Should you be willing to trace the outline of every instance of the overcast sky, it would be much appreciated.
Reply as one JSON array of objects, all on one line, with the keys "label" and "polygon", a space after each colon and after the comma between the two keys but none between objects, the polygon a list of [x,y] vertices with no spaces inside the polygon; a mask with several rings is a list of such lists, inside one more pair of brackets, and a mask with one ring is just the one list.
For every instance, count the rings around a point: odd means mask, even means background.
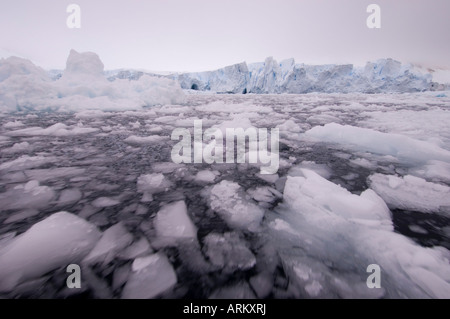
[{"label": "overcast sky", "polygon": [[[44,68],[64,68],[66,59],[71,48],[81,51],[97,52],[108,69],[125,67],[164,71],[197,71],[213,69],[244,61],[249,62],[263,61],[268,55],[280,60],[292,57],[299,63],[352,63],[359,64],[382,57],[391,57],[406,62],[422,63],[429,67],[450,67],[450,0],[205,0],[19,0],[9,1],[1,0],[0,5],[0,55],[4,56],[10,53],[28,58]],[[71,2],[81,6],[81,29],[69,29],[66,25],[66,8]],[[381,29],[369,29],[366,25],[367,14],[366,9],[371,2],[381,6]]]}]

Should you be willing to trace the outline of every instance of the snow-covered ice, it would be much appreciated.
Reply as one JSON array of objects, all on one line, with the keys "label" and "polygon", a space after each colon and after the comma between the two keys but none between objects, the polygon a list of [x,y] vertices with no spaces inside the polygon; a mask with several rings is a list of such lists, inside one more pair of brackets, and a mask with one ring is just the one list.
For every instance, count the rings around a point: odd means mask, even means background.
[{"label": "snow-covered ice", "polygon": [[121,298],[125,299],[150,299],[167,290],[177,283],[177,277],[172,266],[165,255],[158,253],[151,255],[137,258],[133,261],[131,273],[123,290]]},{"label": "snow-covered ice", "polygon": [[251,268],[256,264],[256,260],[253,254],[246,245],[244,241],[240,239],[236,233],[226,233],[222,235],[214,233],[209,233],[203,240],[205,253],[211,263],[225,272],[233,272],[237,270],[247,270]]},{"label": "snow-covered ice", "polygon": [[83,263],[89,264],[93,264],[100,263],[106,265],[114,259],[118,252],[130,245],[133,240],[133,236],[126,230],[122,223],[119,222],[115,225],[109,228],[103,232],[102,236],[95,246],[90,252],[83,260]]},{"label": "snow-covered ice", "polygon": [[430,182],[418,177],[407,175],[401,177],[392,175],[375,174],[369,177],[369,186],[393,209],[399,209],[424,212],[425,213],[435,213],[450,214],[450,187],[443,185]]},{"label": "snow-covered ice", "polygon": [[96,243],[100,235],[96,227],[82,219],[72,214],[65,212],[60,212],[52,215],[34,225],[23,234],[16,237],[5,247],[0,252],[0,291],[4,292],[11,290],[18,284],[28,280],[35,279],[58,267],[66,267],[72,263],[79,263],[85,255],[86,256]]},{"label": "snow-covered ice", "polygon": [[189,217],[187,210],[186,204],[183,200],[163,206],[160,210],[159,210],[155,218],[155,225],[157,236],[167,244],[174,244],[177,240],[184,239],[195,239],[197,234],[197,229]]},{"label": "snow-covered ice", "polygon": [[205,196],[208,197],[208,201],[211,208],[218,214],[232,227],[253,231],[257,229],[264,215],[264,210],[248,199],[246,199],[239,184],[224,180],[221,182],[211,187],[211,189],[206,192]]}]

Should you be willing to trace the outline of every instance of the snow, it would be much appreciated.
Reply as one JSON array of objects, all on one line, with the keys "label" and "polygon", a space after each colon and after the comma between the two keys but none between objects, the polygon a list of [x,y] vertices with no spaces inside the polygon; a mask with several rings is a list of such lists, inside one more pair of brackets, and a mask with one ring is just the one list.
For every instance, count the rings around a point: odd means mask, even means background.
[{"label": "snow", "polygon": [[154,222],[156,233],[160,240],[163,240],[166,245],[171,245],[176,244],[177,240],[182,239],[195,239],[197,236],[197,230],[188,214],[186,205],[184,201],[178,201],[167,205],[166,205],[161,208],[156,215]]},{"label": "snow", "polygon": [[0,291],[4,292],[12,289],[18,284],[32,279],[39,278],[50,271],[60,267],[65,267],[72,263],[79,263],[89,252],[94,246],[100,236],[100,234],[95,226],[72,214],[65,212],[60,212],[52,215],[34,225],[23,234],[13,239],[0,253]]},{"label": "snow", "polygon": [[38,110],[70,111],[95,110],[115,111],[124,110],[140,110],[147,106],[167,104],[175,104],[184,102],[184,95],[178,83],[168,78],[145,75],[141,77],[137,81],[121,80],[109,82],[103,74],[103,64],[96,53],[89,52],[81,53],[71,50],[62,77],[54,82],[44,71],[27,60],[13,57],[0,60],[0,101],[0,109],[5,111]]},{"label": "snow", "polygon": [[387,203],[390,208],[395,209],[418,211],[426,213],[437,213],[450,214],[450,187],[436,183],[428,182],[421,178],[409,175],[401,177],[392,175],[374,174],[369,177],[370,187]]},{"label": "snow", "polygon": [[132,271],[124,288],[122,294],[122,299],[150,299],[155,297],[174,286],[177,282],[177,278],[172,266],[166,256],[160,252],[149,256],[136,258],[132,265]]},{"label": "snow", "polygon": [[112,261],[121,250],[130,245],[133,240],[133,236],[127,231],[123,224],[119,222],[105,231],[100,239],[95,246],[90,252],[83,260],[83,263],[90,265],[101,263],[100,264],[106,265]]},{"label": "snow", "polygon": [[241,240],[236,233],[226,233],[222,235],[215,233],[209,233],[203,240],[204,245],[203,249],[210,262],[215,266],[227,273],[232,273],[238,270],[247,270],[252,268],[256,263],[256,259],[252,252],[246,247],[245,241]]},{"label": "snow", "polygon": [[218,214],[232,227],[253,231],[257,230],[264,215],[264,210],[245,198],[245,195],[240,185],[234,182],[224,180],[217,184],[211,187],[205,194],[211,208]]}]

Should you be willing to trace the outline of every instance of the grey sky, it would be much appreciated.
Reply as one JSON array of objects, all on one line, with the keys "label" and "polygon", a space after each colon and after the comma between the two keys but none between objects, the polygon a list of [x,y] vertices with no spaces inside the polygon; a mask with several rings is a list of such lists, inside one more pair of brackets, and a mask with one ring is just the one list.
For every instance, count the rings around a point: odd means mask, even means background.
[{"label": "grey sky", "polygon": [[[244,61],[251,62],[263,61],[269,55],[278,60],[294,57],[298,63],[361,63],[383,57],[392,57],[405,62],[421,63],[429,67],[450,67],[450,0],[242,0],[59,0],[1,0],[0,5],[0,54],[5,55],[9,52],[25,57],[46,68],[63,68],[70,49],[97,52],[108,70],[123,67],[173,71],[196,71],[213,69]],[[371,2],[381,6],[381,29],[368,29],[366,25],[366,8]],[[69,29],[66,25],[66,8],[71,2],[81,6],[81,29]]]}]

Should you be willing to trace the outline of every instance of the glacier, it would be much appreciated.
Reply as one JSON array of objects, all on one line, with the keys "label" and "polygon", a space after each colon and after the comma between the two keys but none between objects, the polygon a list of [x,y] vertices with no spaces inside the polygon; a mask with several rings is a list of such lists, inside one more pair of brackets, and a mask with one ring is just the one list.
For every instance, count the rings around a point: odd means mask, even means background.
[{"label": "glacier", "polygon": [[338,65],[334,64],[324,65],[316,65],[296,64],[294,59],[283,60],[279,64],[273,57],[268,57],[265,62],[248,64],[244,62],[213,71],[175,74],[172,78],[178,80],[182,88],[203,91],[210,91],[216,93],[235,93],[276,94],[282,93],[297,94],[316,92],[327,93],[348,93],[352,92],[367,93],[390,93],[427,91],[432,89],[432,75],[414,68],[412,64],[404,64],[390,58],[369,62],[363,67],[355,66],[351,64]]}]

